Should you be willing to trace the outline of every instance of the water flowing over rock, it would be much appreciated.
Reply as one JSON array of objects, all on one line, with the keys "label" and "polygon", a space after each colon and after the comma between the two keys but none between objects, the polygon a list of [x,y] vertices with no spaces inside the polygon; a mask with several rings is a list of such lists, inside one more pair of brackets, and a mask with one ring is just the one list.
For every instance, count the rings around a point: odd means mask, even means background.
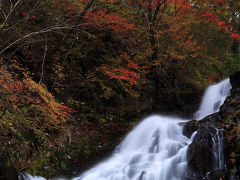
[{"label": "water flowing over rock", "polygon": [[133,131],[129,133],[122,143],[119,146],[111,158],[91,169],[79,177],[83,180],[108,179],[124,180],[153,179],[171,180],[181,179],[184,171],[186,170],[186,154],[187,146],[191,143],[191,139],[189,139],[182,134],[182,126],[179,126],[178,123],[184,121],[180,119],[161,116],[151,116],[138,125]]},{"label": "water flowing over rock", "polygon": [[[196,177],[201,179],[215,179],[238,180],[240,179],[240,137],[239,135],[240,123],[240,73],[239,71],[230,76],[230,80],[232,87],[231,91],[231,95],[227,97],[224,103],[220,108],[219,112],[213,114],[206,117],[201,120],[197,121],[190,121],[185,124],[184,129],[184,133],[189,136],[194,131],[191,129],[197,130],[197,134],[195,137],[201,136],[200,139],[205,137],[201,135],[202,130],[206,128],[214,129],[217,131],[210,131],[209,135],[211,135],[213,144],[209,144],[208,147],[201,144],[194,139],[192,143],[189,147],[187,156],[189,160],[189,168],[187,173],[190,179],[196,179]],[[204,167],[199,165],[198,159],[199,153],[194,158],[192,151],[197,149],[199,152],[199,145],[201,150],[206,152],[212,148],[212,152],[215,154],[211,156],[211,159],[214,159],[215,165],[214,170],[209,167],[208,172],[204,171],[200,172],[203,167],[204,170]],[[203,144],[207,143],[210,137],[207,137]]]},{"label": "water flowing over rock", "polygon": [[214,170],[216,171],[211,171],[213,172],[208,173],[207,178],[209,180],[220,180],[220,179],[224,180],[228,180],[228,179],[225,172],[223,171],[225,170]]},{"label": "water flowing over rock", "polygon": [[[184,132],[183,132],[186,136],[190,136],[194,131],[197,131],[193,141],[188,147],[187,156],[189,168],[188,169],[187,175],[189,179],[194,179],[198,178],[203,179],[208,179],[208,173],[218,170],[224,169],[223,144],[223,130],[217,127],[222,117],[218,112],[207,116],[200,120],[196,121],[191,121],[187,122],[184,126]],[[231,87],[229,79],[226,79],[218,84],[211,86],[207,89],[203,99],[202,103],[198,112],[202,112],[203,116],[207,114],[205,113],[211,110],[214,112],[219,111],[220,107],[223,103],[228,94],[229,96]],[[206,102],[204,99],[208,99],[210,97],[211,101]],[[202,115],[198,114],[197,119],[203,117]],[[225,177],[225,173],[221,178]],[[217,93],[213,96],[211,96],[215,93],[213,92]]]},{"label": "water flowing over rock", "polygon": [[199,120],[209,115],[218,111],[220,107],[223,103],[227,96],[230,95],[230,87],[231,89],[230,80],[228,79],[226,79],[215,85],[209,86],[205,92],[199,109],[196,113],[195,116],[196,119]]},{"label": "water flowing over rock", "polygon": [[[74,180],[183,180],[206,179],[210,180],[215,179],[225,178],[226,174],[224,168],[223,146],[222,142],[223,136],[223,132],[217,123],[221,119],[221,115],[217,112],[229,93],[231,86],[228,78],[218,84],[209,87],[204,96],[199,110],[196,115],[197,120],[190,121],[174,117],[155,115],[145,119],[130,132],[116,149],[112,156],[80,175],[71,179]],[[39,179],[42,177],[34,177],[25,174],[26,179]]]},{"label": "water flowing over rock", "polygon": [[184,124],[183,131],[183,135],[187,136],[189,139],[195,131],[199,129],[199,126],[201,126],[200,122],[199,124],[197,120],[191,120]]},{"label": "water flowing over rock", "polygon": [[[183,128],[178,124],[185,121],[177,118],[158,116],[153,116],[146,119],[133,130],[118,147],[118,151],[108,160],[100,164],[81,175],[79,179],[86,180],[102,179],[131,180],[136,180],[140,179],[149,180],[179,180],[188,178],[192,176],[185,177],[185,173],[187,170],[187,162],[189,163],[192,170],[192,174],[197,172],[200,177],[205,177],[206,173],[216,169],[220,163],[219,154],[214,152],[218,148],[223,148],[217,146],[220,138],[216,138],[218,134],[218,130],[210,126],[207,128],[200,130],[194,138],[194,131],[200,127],[195,123],[196,128],[191,129],[186,138],[183,133]],[[229,78],[212,87],[207,90],[203,100],[200,109],[198,112],[199,117],[205,116],[218,111],[220,106],[224,101],[229,92],[231,87],[229,83]],[[189,131],[184,125],[185,132]],[[212,98],[212,94],[218,94]],[[210,120],[215,118],[209,116]],[[208,102],[211,96],[212,101]],[[188,160],[185,156],[188,155]]]}]

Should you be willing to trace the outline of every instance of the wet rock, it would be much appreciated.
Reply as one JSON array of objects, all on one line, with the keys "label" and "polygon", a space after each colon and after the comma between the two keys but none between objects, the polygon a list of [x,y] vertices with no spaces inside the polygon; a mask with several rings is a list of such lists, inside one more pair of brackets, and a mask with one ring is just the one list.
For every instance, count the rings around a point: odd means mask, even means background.
[{"label": "wet rock", "polygon": [[217,125],[217,124],[221,119],[220,115],[217,113],[213,113],[215,114],[212,114],[208,116],[207,116],[201,120],[197,121],[198,120],[193,120],[186,122],[188,123],[183,123],[183,134],[189,138],[191,137],[193,133],[199,129],[200,129],[205,126],[206,127],[216,127]]},{"label": "wet rock", "polygon": [[206,180],[206,178],[202,176],[198,173],[194,172],[189,169],[188,169],[185,174],[184,176],[184,180]]},{"label": "wet rock", "polygon": [[240,88],[240,71],[236,71],[233,75],[230,75],[230,82],[231,84],[233,89],[238,88]]},{"label": "wet rock", "polygon": [[207,126],[216,127],[218,122],[221,120],[221,115],[220,117],[219,113],[216,113],[209,115],[204,118],[200,121],[202,125],[209,127]]},{"label": "wet rock", "polygon": [[222,116],[226,116],[227,114],[232,113],[238,109],[240,105],[240,98],[239,93],[240,95],[240,90],[235,90],[231,91],[234,92],[225,102],[221,107],[220,109],[220,113]]},{"label": "wet rock", "polygon": [[[228,180],[230,179],[239,180],[240,164],[240,140],[239,132],[240,122],[240,70],[230,76],[230,82],[232,86],[231,95],[227,97],[224,103],[220,108],[220,111],[206,117],[199,121],[190,121],[184,124],[183,133],[189,138],[196,129],[197,133],[192,143],[189,147],[187,153],[187,158],[189,166],[185,176],[187,180],[207,179],[208,180]],[[214,163],[216,158],[214,155],[214,142],[212,141],[216,136],[216,128],[223,129],[224,133],[222,138],[224,161],[224,169],[215,169]],[[215,108],[219,107],[219,102],[215,102]]]},{"label": "wet rock", "polygon": [[214,170],[214,154],[213,149],[212,134],[214,130],[210,127],[204,127],[199,130],[198,131],[192,143],[188,148],[187,153],[187,158],[189,166],[189,169],[197,174],[202,175],[200,176],[205,176],[206,173]]},{"label": "wet rock", "polygon": [[208,180],[221,180],[219,179],[224,180],[228,180],[229,179],[224,171],[225,170],[216,170],[214,171],[213,171],[209,173],[208,172],[207,179]]},{"label": "wet rock", "polygon": [[184,124],[183,131],[183,135],[187,136],[189,139],[193,133],[197,130],[198,130],[200,125],[197,120],[193,120],[191,121],[190,121]]}]

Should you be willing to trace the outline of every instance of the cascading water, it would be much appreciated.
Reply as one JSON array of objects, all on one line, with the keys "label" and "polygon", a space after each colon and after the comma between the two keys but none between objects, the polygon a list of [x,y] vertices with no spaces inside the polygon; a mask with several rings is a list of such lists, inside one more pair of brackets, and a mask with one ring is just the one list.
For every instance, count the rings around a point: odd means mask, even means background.
[{"label": "cascading water", "polygon": [[[179,123],[188,120],[178,119],[180,118],[162,116],[154,115],[156,116],[151,116],[142,121],[139,125],[130,132],[123,141],[116,149],[112,156],[79,176],[71,179],[74,180],[160,180],[182,180],[187,166],[186,153],[187,155],[187,148],[192,141],[196,132],[192,136],[190,139],[183,135],[183,128]],[[209,87],[206,91],[199,110],[196,114],[198,120],[206,116],[219,110],[220,105],[223,103],[230,90],[231,86],[228,79],[227,79],[217,84]],[[221,138],[222,136],[221,130],[216,129],[217,133],[215,137],[213,137],[216,163],[216,168],[223,168],[223,162]],[[41,179],[41,177],[34,177],[25,174],[25,179]]]},{"label": "cascading water", "polygon": [[181,179],[182,173],[186,168],[187,164],[186,159],[186,152],[188,146],[192,141],[182,134],[182,127],[177,124],[183,121],[181,119],[159,116],[151,116],[138,125],[133,131],[129,133],[122,143],[121,143],[112,157],[88,171],[79,177],[74,179],[89,180],[140,180],[155,180],[159,179],[164,180],[174,180]]},{"label": "cascading water", "polygon": [[215,85],[213,85],[209,86],[205,92],[199,109],[195,114],[195,118],[198,120],[199,120],[209,115],[218,111],[219,111],[220,106],[221,106],[228,95],[230,95],[231,84],[229,79],[226,79],[222,81]]},{"label": "cascading water", "polygon": [[215,152],[214,157],[215,155],[215,167],[218,169],[224,169],[224,164],[223,147],[222,139],[223,137],[223,130],[221,129],[216,129],[216,133],[214,137],[213,135],[212,141],[213,139],[213,152]]},{"label": "cascading water", "polygon": [[[217,84],[209,86],[205,92],[199,109],[195,114],[195,119],[199,120],[205,117],[210,114],[217,112],[222,104],[223,104],[227,96],[230,95],[231,84],[230,83],[230,79],[225,79]],[[223,134],[223,130],[221,129],[217,129],[216,127],[216,134],[212,135],[213,149],[214,154],[215,158],[215,168],[218,169],[224,169],[224,165],[223,146],[222,142]]]}]

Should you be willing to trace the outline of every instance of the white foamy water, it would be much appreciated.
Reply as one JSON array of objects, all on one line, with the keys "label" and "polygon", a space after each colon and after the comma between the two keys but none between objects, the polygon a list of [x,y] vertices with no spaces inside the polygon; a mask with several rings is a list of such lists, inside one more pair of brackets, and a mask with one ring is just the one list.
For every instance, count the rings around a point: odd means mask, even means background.
[{"label": "white foamy water", "polygon": [[215,159],[215,165],[216,169],[224,169],[224,163],[223,146],[223,129],[216,129],[216,133],[215,136],[212,137],[213,144],[213,148]]},{"label": "white foamy water", "polygon": [[230,85],[230,80],[229,78],[222,81],[217,84],[209,86],[206,90],[202,99],[202,101],[199,110],[195,113],[195,117],[198,121],[199,120],[209,115],[218,111],[219,111],[220,106],[221,106],[228,95],[230,95],[231,83]]},{"label": "white foamy water", "polygon": [[84,180],[134,180],[155,180],[159,179],[164,180],[174,180],[181,179],[182,173],[187,168],[186,155],[186,151],[188,146],[192,141],[182,134],[182,127],[177,124],[183,121],[182,119],[160,116],[149,116],[134,129],[130,132],[119,146],[114,154],[109,159],[86,172],[82,175],[74,179],[75,180],[79,179]]},{"label": "white foamy water", "polygon": [[[72,180],[183,180],[185,171],[187,167],[186,155],[188,146],[191,144],[196,131],[190,139],[183,135],[183,127],[179,123],[188,120],[184,120],[179,118],[155,115],[145,119],[130,132],[116,149],[112,156],[96,165],[92,168],[77,177],[72,178]],[[217,84],[209,87],[206,91],[199,110],[197,113],[197,118],[200,119],[219,110],[220,105],[223,103],[230,90],[231,86],[228,79],[227,79]],[[221,152],[222,154],[220,139],[220,133],[217,133],[214,147],[216,152],[216,168],[222,167],[222,159]],[[41,177],[34,177],[26,175],[28,179],[26,180],[42,180]]]}]

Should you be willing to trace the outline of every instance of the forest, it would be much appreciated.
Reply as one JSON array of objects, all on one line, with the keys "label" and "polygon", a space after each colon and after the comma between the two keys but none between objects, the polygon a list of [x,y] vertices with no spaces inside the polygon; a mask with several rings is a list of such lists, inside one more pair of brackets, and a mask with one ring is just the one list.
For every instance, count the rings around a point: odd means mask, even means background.
[{"label": "forest", "polygon": [[3,169],[7,167],[13,167],[18,171],[49,177],[59,174],[73,175],[74,171],[83,171],[98,159],[109,154],[133,126],[149,114],[160,113],[167,114],[172,113],[184,118],[193,118],[192,114],[197,110],[202,96],[206,87],[223,79],[240,69],[240,54],[239,50],[240,36],[240,0],[33,0],[0,0],[0,151],[0,180]]}]

